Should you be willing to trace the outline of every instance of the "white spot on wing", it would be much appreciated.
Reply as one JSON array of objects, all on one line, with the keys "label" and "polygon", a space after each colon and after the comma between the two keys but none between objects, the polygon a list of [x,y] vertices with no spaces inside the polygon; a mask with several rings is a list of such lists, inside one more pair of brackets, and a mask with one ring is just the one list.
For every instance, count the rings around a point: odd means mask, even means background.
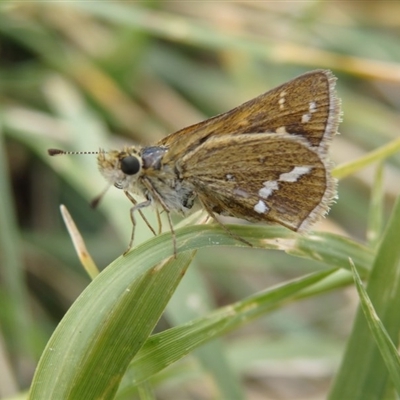
[{"label": "white spot on wing", "polygon": [[279,95],[279,101],[278,99],[279,109],[282,110],[284,109],[284,105],[286,100],[285,99],[286,93],[287,95],[286,91],[282,91]]},{"label": "white spot on wing", "polygon": [[279,179],[279,181],[290,182],[296,182],[302,175],[307,174],[311,171],[311,167],[307,166],[297,166],[293,168],[293,170],[287,173],[280,174]]},{"label": "white spot on wing", "polygon": [[[259,190],[258,194],[262,199],[266,200],[272,195],[274,191],[279,190],[279,182],[296,182],[303,175],[307,174],[311,171],[312,167],[306,166],[296,166],[289,172],[280,174],[278,181],[273,180],[271,181],[267,181],[263,182],[263,187]],[[256,206],[261,209],[260,201]]]},{"label": "white spot on wing", "polygon": [[302,117],[301,122],[304,123],[308,123],[311,119],[313,113],[316,112],[317,108],[316,102],[315,101],[311,101],[309,104],[309,111],[307,114],[303,114]]},{"label": "white spot on wing", "polygon": [[257,204],[254,207],[254,209],[257,213],[262,214],[268,211],[269,211],[269,209],[265,203],[261,200],[259,200]]},{"label": "white spot on wing", "polygon": [[278,190],[279,188],[278,183],[275,181],[267,181],[263,183],[264,187],[259,190],[259,196],[265,199],[266,199],[272,194],[274,190]]}]

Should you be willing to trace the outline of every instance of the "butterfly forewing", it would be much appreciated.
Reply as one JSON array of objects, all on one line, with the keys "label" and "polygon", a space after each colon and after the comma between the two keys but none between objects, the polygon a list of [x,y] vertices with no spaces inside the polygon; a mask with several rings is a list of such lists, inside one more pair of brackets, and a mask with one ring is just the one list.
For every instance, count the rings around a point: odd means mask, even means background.
[{"label": "butterfly forewing", "polygon": [[170,147],[164,162],[170,162],[180,158],[182,154],[192,150],[211,137],[223,135],[233,135],[262,133],[266,132],[282,134],[290,134],[304,138],[312,147],[319,147],[320,153],[325,153],[330,139],[336,132],[339,122],[340,114],[339,110],[340,106],[335,94],[334,88],[336,79],[330,71],[316,70],[300,76],[245,103],[225,113],[188,127],[172,134],[159,142],[159,145]]},{"label": "butterfly forewing", "polygon": [[211,138],[186,155],[178,165],[182,172],[182,178],[193,184],[200,199],[213,212],[254,221],[266,221],[279,223],[293,230],[305,230],[320,215],[325,213],[334,195],[334,181],[330,176],[329,165],[303,138],[285,134],[245,134],[232,137],[218,136]]}]

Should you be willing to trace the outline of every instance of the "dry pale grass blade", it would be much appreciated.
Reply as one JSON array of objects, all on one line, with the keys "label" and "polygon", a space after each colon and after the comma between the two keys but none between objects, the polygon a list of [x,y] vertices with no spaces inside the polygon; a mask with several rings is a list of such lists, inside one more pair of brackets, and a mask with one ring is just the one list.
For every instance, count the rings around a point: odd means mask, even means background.
[{"label": "dry pale grass blade", "polygon": [[76,225],[67,209],[64,205],[61,205],[60,208],[62,216],[67,228],[76,251],[81,263],[89,276],[93,279],[100,273],[97,267],[87,249],[83,239]]}]

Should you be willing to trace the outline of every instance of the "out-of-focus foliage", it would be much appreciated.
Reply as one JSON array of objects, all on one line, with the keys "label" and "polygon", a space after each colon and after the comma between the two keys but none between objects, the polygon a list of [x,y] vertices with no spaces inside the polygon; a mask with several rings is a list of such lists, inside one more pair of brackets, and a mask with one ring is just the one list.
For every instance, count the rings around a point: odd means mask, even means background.
[{"label": "out-of-focus foliage", "polygon": [[[175,264],[184,271],[195,249],[199,249],[154,332],[130,364],[115,398],[156,398],[162,399],[263,398],[342,398],[366,399],[365,393],[391,399],[392,384],[361,313],[355,318],[358,299],[346,259],[351,256],[363,280],[371,276],[369,294],[379,316],[397,347],[398,328],[395,308],[399,265],[395,228],[399,217],[395,202],[400,186],[399,128],[400,124],[400,2],[130,2],[118,1],[80,2],[29,2],[3,1],[0,5],[0,398],[24,397],[43,349],[67,310],[72,308],[50,343],[69,343],[65,332],[79,332],[79,327],[95,327],[108,304],[119,304],[118,327],[123,330],[126,316],[127,333],[136,326],[129,316],[147,317],[173,293],[148,295],[147,288],[162,291],[168,279],[180,282],[175,269],[149,272],[152,265],[170,253],[170,241],[163,237],[147,242],[153,235],[140,220],[135,244],[144,243],[124,259],[118,259],[88,289],[88,298],[78,296],[90,282],[78,261],[59,214],[59,203],[66,204],[101,270],[124,252],[131,233],[128,201],[118,189],[109,190],[96,211],[88,203],[105,188],[93,156],[48,157],[46,148],[59,147],[74,151],[106,149],[128,144],[151,144],[174,131],[231,108],[310,69],[329,68],[338,78],[337,89],[344,113],[339,136],[334,139],[331,151],[339,181],[339,198],[327,218],[315,228],[325,233],[297,240],[274,241],[274,232],[245,226],[237,232],[264,249],[239,247],[217,227],[206,230],[188,225],[177,234],[188,251]],[[84,359],[82,349],[75,347],[56,355],[58,364],[46,376],[56,376],[68,363],[69,356]],[[98,331],[84,331],[85,344],[93,339],[92,366],[105,355]],[[132,297],[117,296],[118,275],[125,271]],[[136,332],[146,336],[146,320],[140,320]],[[85,379],[74,392],[86,397]],[[144,211],[152,224],[156,221],[153,211]],[[357,352],[368,348],[368,359]],[[86,370],[87,381],[94,377]],[[133,314],[123,308],[128,304]]]}]

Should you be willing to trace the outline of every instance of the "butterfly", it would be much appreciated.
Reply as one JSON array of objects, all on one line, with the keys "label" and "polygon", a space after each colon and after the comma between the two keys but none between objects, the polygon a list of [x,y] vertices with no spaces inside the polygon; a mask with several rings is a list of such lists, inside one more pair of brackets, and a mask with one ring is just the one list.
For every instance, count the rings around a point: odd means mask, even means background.
[{"label": "butterfly", "polygon": [[[331,173],[332,166],[328,156],[329,145],[338,128],[341,116],[340,103],[335,91],[336,78],[329,70],[316,70],[304,74],[273,89],[229,111],[175,132],[153,145],[141,147],[127,146],[119,150],[92,152],[69,152],[51,148],[48,154],[97,154],[99,170],[109,184],[121,189],[134,204],[130,211],[133,229],[128,252],[134,241],[135,214],[144,208],[155,204],[166,212],[174,240],[174,250],[176,254],[176,242],[170,212],[186,214],[197,199],[211,217],[216,218],[216,214],[235,217],[254,222],[277,223],[294,231],[305,232],[321,217],[325,215],[336,196],[336,182]],[[134,196],[139,195],[145,200],[138,202]]]}]

